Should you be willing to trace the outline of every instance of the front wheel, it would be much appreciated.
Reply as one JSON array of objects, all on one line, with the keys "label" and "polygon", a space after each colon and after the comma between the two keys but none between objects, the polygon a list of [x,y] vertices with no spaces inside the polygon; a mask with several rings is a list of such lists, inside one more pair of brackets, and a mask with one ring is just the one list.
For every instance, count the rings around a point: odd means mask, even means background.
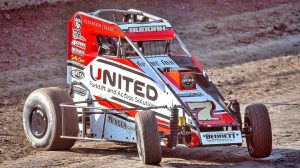
[{"label": "front wheel", "polygon": [[251,157],[256,158],[262,158],[270,156],[272,149],[272,137],[271,124],[268,111],[265,105],[261,104],[253,104],[246,107],[244,120],[245,128],[246,139],[248,151]]},{"label": "front wheel", "polygon": [[160,142],[160,136],[159,136],[157,124],[155,115],[153,111],[143,111],[138,113],[137,113],[135,117],[136,132],[137,140],[137,147],[139,156],[145,164],[158,164],[161,162],[162,154]]}]

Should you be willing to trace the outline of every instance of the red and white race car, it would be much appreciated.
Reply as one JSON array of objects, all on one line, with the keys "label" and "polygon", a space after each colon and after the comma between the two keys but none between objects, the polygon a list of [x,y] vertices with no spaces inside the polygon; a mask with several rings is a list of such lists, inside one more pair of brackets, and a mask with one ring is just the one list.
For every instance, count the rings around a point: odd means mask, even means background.
[{"label": "red and white race car", "polygon": [[73,146],[76,140],[108,140],[120,142],[137,143],[137,147],[139,156],[145,164],[157,164],[161,162],[161,145],[165,145],[171,148],[175,148],[177,144],[183,144],[189,147],[224,145],[241,145],[245,136],[250,155],[255,158],[269,157],[272,149],[272,140],[271,125],[267,108],[261,104],[254,104],[246,107],[244,122],[242,126],[239,104],[236,100],[232,101],[226,101],[209,78],[201,65],[188,50],[176,32],[168,21],[162,18],[134,9],[126,10],[103,9],[90,13],[76,12],[68,22],[67,57],[67,75],[68,91],[55,87],[38,89],[29,95],[24,106],[23,121],[26,136],[33,147],[46,150],[68,150]]}]

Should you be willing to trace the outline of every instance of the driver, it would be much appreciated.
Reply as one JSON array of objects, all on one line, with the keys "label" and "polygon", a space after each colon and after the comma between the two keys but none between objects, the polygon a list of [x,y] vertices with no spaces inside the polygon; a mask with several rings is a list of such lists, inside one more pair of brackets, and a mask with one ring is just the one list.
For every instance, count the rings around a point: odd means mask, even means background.
[{"label": "driver", "polygon": [[99,36],[98,40],[99,42],[98,55],[109,55],[113,56],[114,55],[115,57],[116,53],[116,47],[115,43],[111,37],[109,37]]}]

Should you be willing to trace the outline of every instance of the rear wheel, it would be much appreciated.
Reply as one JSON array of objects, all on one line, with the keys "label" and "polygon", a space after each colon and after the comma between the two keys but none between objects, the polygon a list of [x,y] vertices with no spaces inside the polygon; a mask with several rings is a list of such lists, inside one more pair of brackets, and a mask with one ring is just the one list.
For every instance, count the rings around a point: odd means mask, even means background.
[{"label": "rear wheel", "polygon": [[270,156],[272,149],[272,137],[271,124],[268,111],[265,105],[261,104],[252,104],[254,105],[250,105],[246,108],[244,121],[245,127],[246,140],[248,149],[248,151],[251,157],[256,158],[262,158]]},{"label": "rear wheel", "polygon": [[[25,103],[23,113],[23,125],[26,137],[33,147],[38,149],[45,150],[67,150],[71,148],[77,140],[69,139],[62,139],[60,138],[62,130],[61,109],[60,104],[73,101],[67,92],[62,89],[54,87],[49,88],[42,88],[35,91],[30,94]],[[65,121],[64,130],[66,135],[71,136],[77,136],[78,132],[78,117],[76,109],[72,108],[66,108],[64,114]]]},{"label": "rear wheel", "polygon": [[137,147],[139,156],[145,164],[159,164],[161,161],[162,155],[160,142],[160,138],[157,125],[156,119],[154,113],[151,111],[144,111],[136,114],[135,119],[136,130],[137,142]]}]

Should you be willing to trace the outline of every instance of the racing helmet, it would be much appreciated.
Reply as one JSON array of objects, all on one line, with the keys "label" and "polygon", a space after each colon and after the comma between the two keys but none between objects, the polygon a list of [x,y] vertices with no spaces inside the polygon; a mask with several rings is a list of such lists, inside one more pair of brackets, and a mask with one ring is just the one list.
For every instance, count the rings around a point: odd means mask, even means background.
[{"label": "racing helmet", "polygon": [[107,39],[110,37],[104,38],[106,37],[100,37],[99,40],[100,41],[98,50],[98,54],[101,55],[115,55],[116,49],[115,45],[112,43],[112,39]]}]

